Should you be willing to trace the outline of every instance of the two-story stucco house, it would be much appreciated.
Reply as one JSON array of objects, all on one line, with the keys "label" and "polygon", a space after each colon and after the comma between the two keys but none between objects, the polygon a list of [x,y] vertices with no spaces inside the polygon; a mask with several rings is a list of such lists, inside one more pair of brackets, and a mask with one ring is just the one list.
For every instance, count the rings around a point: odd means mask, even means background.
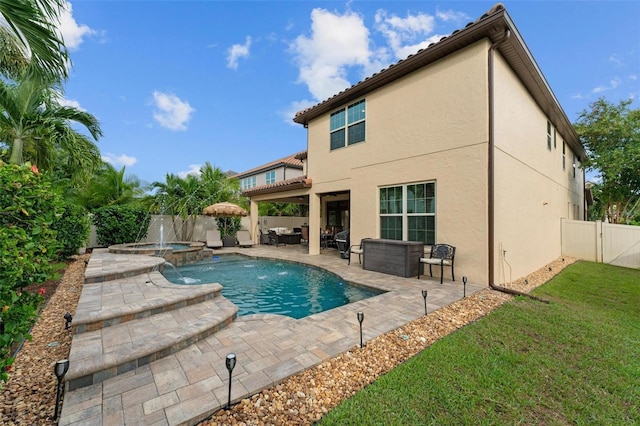
[{"label": "two-story stucco house", "polygon": [[301,152],[278,159],[237,174],[232,177],[240,181],[241,189],[246,190],[272,185],[278,182],[285,181],[302,176],[303,174],[303,164],[300,158],[305,153]]},{"label": "two-story stucco house", "polygon": [[476,21],[322,102],[297,114],[293,120],[307,128],[308,142],[305,170],[306,179],[289,188],[284,186],[263,191],[245,191],[251,198],[251,217],[257,217],[257,203],[264,200],[304,198],[309,203],[310,255],[319,253],[320,229],[329,224],[330,218],[351,231],[352,244],[368,237],[451,244],[457,248],[455,264],[457,276],[467,275],[472,282],[497,284],[526,275],[561,255],[561,218],[584,219],[584,175],[580,165],[586,154],[575,132],[512,20],[502,5],[497,5]]}]

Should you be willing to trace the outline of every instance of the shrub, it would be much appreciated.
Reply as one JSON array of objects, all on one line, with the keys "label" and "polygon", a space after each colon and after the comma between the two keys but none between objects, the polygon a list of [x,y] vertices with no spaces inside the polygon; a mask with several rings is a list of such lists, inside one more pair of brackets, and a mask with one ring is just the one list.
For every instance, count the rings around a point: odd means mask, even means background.
[{"label": "shrub", "polygon": [[131,243],[138,242],[146,237],[151,218],[147,211],[141,208],[125,205],[114,205],[100,208],[94,211],[93,222],[96,227],[98,245],[105,246],[116,244]]},{"label": "shrub", "polygon": [[238,217],[222,217],[216,218],[217,226],[221,233],[221,238],[228,236],[236,236],[237,232],[241,227],[241,219]]},{"label": "shrub", "polygon": [[25,338],[30,338],[28,331],[35,322],[38,308],[43,299],[40,295],[22,291],[23,288],[35,283],[43,283],[55,274],[53,261],[57,256],[59,246],[56,239],[57,234],[52,225],[63,214],[63,201],[52,189],[50,180],[28,164],[24,165],[6,164],[0,160],[0,232],[0,380],[6,381],[8,372],[13,361],[9,355],[13,346]]},{"label": "shrub", "polygon": [[76,204],[66,203],[64,212],[60,218],[53,224],[58,233],[58,239],[61,246],[59,257],[62,259],[68,258],[73,255],[78,254],[79,250],[87,241],[90,230],[90,223],[87,211],[83,207]]}]

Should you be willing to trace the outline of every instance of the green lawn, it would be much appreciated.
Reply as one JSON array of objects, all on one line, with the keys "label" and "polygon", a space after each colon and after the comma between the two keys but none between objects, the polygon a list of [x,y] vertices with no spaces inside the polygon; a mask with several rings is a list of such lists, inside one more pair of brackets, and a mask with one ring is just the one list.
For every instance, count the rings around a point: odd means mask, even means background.
[{"label": "green lawn", "polygon": [[552,301],[548,304],[521,297],[503,306],[488,316],[444,338],[342,403],[323,418],[322,424],[394,425],[527,424],[627,425],[640,423],[640,271],[586,262],[579,262],[568,267],[550,282],[538,288],[533,294]]}]

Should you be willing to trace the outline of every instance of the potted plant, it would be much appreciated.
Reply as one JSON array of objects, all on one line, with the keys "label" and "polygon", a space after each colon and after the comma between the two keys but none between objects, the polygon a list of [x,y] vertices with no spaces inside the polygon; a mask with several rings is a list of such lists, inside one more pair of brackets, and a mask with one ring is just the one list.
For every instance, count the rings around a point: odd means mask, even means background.
[{"label": "potted plant", "polygon": [[220,217],[216,219],[218,228],[220,231],[223,244],[223,247],[234,247],[236,244],[236,236],[237,232],[241,227],[241,221],[240,217]]}]

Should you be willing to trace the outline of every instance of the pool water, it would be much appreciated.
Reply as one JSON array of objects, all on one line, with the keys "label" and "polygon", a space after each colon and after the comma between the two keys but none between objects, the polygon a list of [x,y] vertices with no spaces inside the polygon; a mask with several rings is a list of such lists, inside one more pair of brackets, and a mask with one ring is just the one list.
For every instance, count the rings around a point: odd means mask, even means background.
[{"label": "pool water", "polygon": [[248,257],[240,255],[223,255],[173,269],[165,268],[163,275],[171,282],[178,284],[195,285],[205,283],[220,283],[223,287],[221,294],[239,307],[238,316],[261,313],[268,313],[286,315],[297,319],[374,296],[384,291],[349,284],[336,275],[316,267],[285,261]]}]

